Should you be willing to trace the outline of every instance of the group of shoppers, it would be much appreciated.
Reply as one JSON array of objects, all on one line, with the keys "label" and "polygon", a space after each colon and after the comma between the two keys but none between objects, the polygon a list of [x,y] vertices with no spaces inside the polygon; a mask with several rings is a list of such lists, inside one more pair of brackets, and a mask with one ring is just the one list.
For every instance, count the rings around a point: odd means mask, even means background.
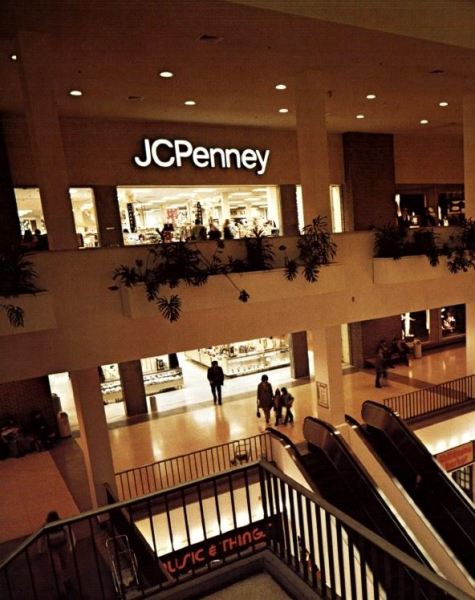
[{"label": "group of shoppers", "polygon": [[[257,388],[257,416],[260,417],[260,410],[262,409],[267,424],[270,423],[271,410],[274,409],[275,413],[275,425],[278,426],[282,421],[285,426],[289,421],[293,424],[294,418],[291,410],[293,405],[294,400],[293,396],[289,393],[286,387],[278,388],[273,392],[272,386],[267,375],[262,375],[261,380]],[[286,408],[285,417],[283,420],[283,409]]]},{"label": "group of shoppers", "polygon": [[[272,408],[275,412],[275,425],[293,423],[294,417],[292,410],[294,399],[286,387],[278,388],[274,391],[267,375],[262,375],[261,380],[257,388],[257,413],[260,418],[260,409],[264,413],[266,424],[270,424],[270,419]],[[209,382],[213,398],[214,405],[222,405],[222,387],[224,384],[224,374],[223,369],[219,366],[218,361],[213,360],[207,372],[207,378]],[[283,414],[283,409],[285,409],[285,417]]]},{"label": "group of shoppers", "polygon": [[191,230],[191,240],[197,241],[210,239],[211,240],[218,240],[222,238],[227,239],[234,239],[234,234],[230,219],[225,219],[222,232],[217,225],[211,222],[209,226],[209,230],[207,232],[206,228],[199,219],[196,219],[193,227]]}]

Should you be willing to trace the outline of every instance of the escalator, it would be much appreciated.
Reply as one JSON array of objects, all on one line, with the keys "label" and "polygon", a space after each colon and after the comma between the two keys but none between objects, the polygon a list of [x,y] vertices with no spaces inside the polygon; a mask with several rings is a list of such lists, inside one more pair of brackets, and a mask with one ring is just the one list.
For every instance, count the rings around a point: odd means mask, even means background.
[{"label": "escalator", "polygon": [[427,449],[398,416],[385,406],[371,401],[363,403],[362,414],[364,422],[360,429],[367,442],[386,467],[399,482],[456,558],[471,576],[475,578],[475,513],[473,505],[433,458]]},{"label": "escalator", "polygon": [[428,563],[420,549],[399,522],[386,503],[379,494],[369,476],[343,440],[341,434],[330,425],[312,417],[307,417],[304,422],[303,432],[307,443],[307,452],[299,450],[283,433],[272,429],[271,433],[290,448],[306,479],[310,482],[314,492],[336,507],[367,527],[412,557],[427,565]]}]

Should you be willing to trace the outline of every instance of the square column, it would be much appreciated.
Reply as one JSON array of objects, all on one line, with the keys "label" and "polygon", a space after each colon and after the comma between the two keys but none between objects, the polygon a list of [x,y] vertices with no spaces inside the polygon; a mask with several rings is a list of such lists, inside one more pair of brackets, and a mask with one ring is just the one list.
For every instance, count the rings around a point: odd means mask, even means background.
[{"label": "square column", "polygon": [[[76,249],[78,246],[69,191],[70,184],[58,113],[53,91],[54,81],[54,73],[53,66],[56,61],[49,36],[41,33],[33,32],[19,32],[18,37],[19,59],[18,63],[23,91],[31,147],[37,182],[39,186],[43,211],[47,229],[49,248],[53,250]],[[69,90],[63,90],[66,95]]]},{"label": "square column", "polygon": [[296,186],[292,184],[279,185],[280,197],[280,201],[282,220],[282,231],[284,236],[299,235],[300,233],[298,223]]},{"label": "square column", "polygon": [[471,93],[463,98],[463,144],[464,166],[464,184],[465,214],[466,218],[475,218],[475,94]]},{"label": "square column", "polygon": [[117,496],[112,455],[100,384],[99,374],[97,368],[92,368],[71,372],[70,375],[81,436],[79,441],[84,457],[92,504],[96,507],[107,504],[106,494],[104,488],[105,482],[109,485],[113,492]]},{"label": "square column", "polygon": [[327,217],[327,222],[331,228],[330,188],[330,179],[327,131],[325,117],[325,108],[327,93],[323,81],[322,74],[314,71],[308,71],[301,74],[296,87],[296,117],[300,175],[302,188],[304,221],[305,225],[311,224],[312,220],[318,215]]},{"label": "square column", "polygon": [[289,336],[290,348],[291,376],[295,379],[309,377],[310,373],[308,354],[307,333],[305,331],[291,333]]},{"label": "square column", "polygon": [[475,302],[468,303],[467,301],[466,305],[466,371],[467,375],[475,373]]},{"label": "square column", "polygon": [[334,326],[318,328],[312,331],[314,358],[315,383],[317,394],[317,417],[326,421],[334,426],[338,426],[344,423],[345,410],[343,392],[343,380],[341,359],[342,355],[341,328],[338,324]]},{"label": "square column", "polygon": [[95,202],[95,206],[98,224],[99,241],[101,247],[113,247],[124,246],[118,200],[116,187],[102,185],[93,187]]},{"label": "square column", "polygon": [[139,359],[130,361],[119,363],[119,371],[127,416],[133,416],[148,413],[147,407],[145,389],[141,364]]}]

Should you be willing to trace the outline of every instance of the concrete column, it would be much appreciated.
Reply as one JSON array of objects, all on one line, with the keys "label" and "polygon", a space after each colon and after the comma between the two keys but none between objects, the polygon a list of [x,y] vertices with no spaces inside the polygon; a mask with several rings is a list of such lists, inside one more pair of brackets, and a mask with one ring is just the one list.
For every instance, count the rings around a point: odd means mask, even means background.
[{"label": "concrete column", "polygon": [[[69,178],[59,119],[53,91],[54,75],[52,67],[54,63],[52,46],[48,35],[35,32],[18,32],[19,65],[31,146],[37,182],[39,186],[43,210],[48,236],[49,248],[53,250],[74,249],[78,247],[69,192]],[[63,94],[67,94],[69,90],[65,89]]]},{"label": "concrete column", "polygon": [[21,231],[13,185],[10,168],[6,143],[5,141],[3,124],[0,120],[0,212],[1,216],[0,223],[0,248],[7,248],[13,245],[19,245],[21,241]]},{"label": "concrete column", "polygon": [[295,185],[286,185],[288,184],[279,186],[282,221],[282,231],[284,236],[291,235],[299,235],[297,208],[296,187]]},{"label": "concrete column", "polygon": [[101,247],[122,246],[124,245],[119,207],[117,194],[117,190],[115,186],[93,186],[98,227],[99,243]]},{"label": "concrete column", "polygon": [[117,494],[115,484],[114,469],[107,425],[100,385],[98,370],[94,368],[71,372],[70,376],[81,435],[79,442],[84,456],[92,504],[97,507],[108,503],[104,489],[105,482],[109,485],[116,496]]},{"label": "concrete column", "polygon": [[465,208],[465,214],[466,218],[475,218],[475,94],[472,93],[465,96],[463,100],[463,139],[464,161],[464,186]]},{"label": "concrete column", "polygon": [[304,219],[305,225],[310,224],[314,218],[318,215],[327,217],[327,223],[331,226],[329,155],[328,150],[327,131],[325,119],[325,106],[327,93],[323,81],[322,74],[315,71],[306,71],[299,77],[296,87],[296,119],[300,174],[302,189]]},{"label": "concrete column", "polygon": [[313,330],[312,335],[314,349],[315,373],[315,384],[317,388],[317,416],[335,426],[343,424],[345,411],[343,392],[343,380],[341,360],[341,329],[339,325],[324,327]]},{"label": "concrete column", "polygon": [[126,412],[128,416],[132,416],[147,413],[147,407],[142,369],[140,360],[135,360],[119,363],[119,371],[124,399],[126,407]]},{"label": "concrete column", "polygon": [[291,377],[295,379],[309,377],[310,372],[309,367],[307,335],[305,330],[304,331],[291,333],[289,337],[290,349]]},{"label": "concrete column", "polygon": [[440,307],[436,309],[430,309],[430,333],[429,340],[434,343],[439,344],[442,338],[441,329],[441,312]]},{"label": "concrete column", "polygon": [[467,301],[466,305],[466,371],[467,375],[471,374],[475,374],[475,302],[468,303]]}]

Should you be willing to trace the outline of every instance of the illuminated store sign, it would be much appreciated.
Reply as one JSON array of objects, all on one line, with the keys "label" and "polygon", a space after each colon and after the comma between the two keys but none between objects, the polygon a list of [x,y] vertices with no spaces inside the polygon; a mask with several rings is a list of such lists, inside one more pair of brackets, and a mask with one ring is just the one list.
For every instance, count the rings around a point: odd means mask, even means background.
[{"label": "illuminated store sign", "polygon": [[234,148],[207,148],[203,146],[194,146],[187,140],[181,139],[171,140],[160,138],[153,140],[146,137],[143,141],[143,157],[137,155],[133,157],[134,163],[141,168],[149,167],[153,163],[160,168],[181,167],[184,160],[190,160],[196,168],[212,168],[219,167],[225,169],[235,168],[239,169],[243,168],[254,171],[257,175],[261,175],[265,172],[270,154],[270,150],[261,151],[257,149],[248,148],[241,150]]}]

